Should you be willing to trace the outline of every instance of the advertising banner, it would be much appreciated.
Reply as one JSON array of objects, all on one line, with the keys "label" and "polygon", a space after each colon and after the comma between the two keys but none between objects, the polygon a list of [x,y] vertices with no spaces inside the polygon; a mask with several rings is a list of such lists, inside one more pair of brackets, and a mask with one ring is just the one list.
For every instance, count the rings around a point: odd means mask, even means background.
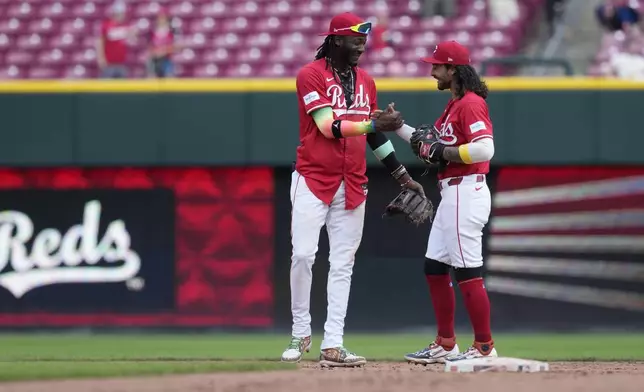
[{"label": "advertising banner", "polygon": [[497,181],[488,245],[490,254],[486,262],[487,268],[486,288],[494,295],[496,321],[507,325],[552,326],[557,328],[607,326],[622,328],[635,325],[644,326],[644,168],[618,167],[517,167],[500,169]]},{"label": "advertising banner", "polygon": [[92,169],[49,168],[45,169],[0,169],[0,326],[130,326],[134,327],[159,326],[209,327],[214,326],[267,326],[272,324],[273,300],[272,276],[273,246],[273,181],[271,169],[168,168],[158,169],[128,168]]},{"label": "advertising banner", "polygon": [[100,311],[136,312],[163,311],[174,308],[174,196],[171,190],[165,189],[148,190],[6,190],[0,193],[0,285],[0,312],[50,311],[78,313]]}]

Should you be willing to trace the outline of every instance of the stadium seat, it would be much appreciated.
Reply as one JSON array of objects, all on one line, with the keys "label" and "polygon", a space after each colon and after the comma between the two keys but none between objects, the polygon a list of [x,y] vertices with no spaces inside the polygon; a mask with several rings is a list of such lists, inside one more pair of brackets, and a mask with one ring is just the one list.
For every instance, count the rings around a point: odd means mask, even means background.
[{"label": "stadium seat", "polygon": [[[514,54],[522,47],[529,23],[538,15],[537,9],[543,6],[544,0],[527,0],[521,3],[518,17],[512,20],[493,20],[489,18],[485,0],[458,0],[458,14],[452,18],[422,16],[423,0],[134,0],[129,2],[128,16],[132,24],[137,26],[139,35],[132,45],[130,58],[131,75],[145,77],[144,37],[162,6],[179,23],[181,34],[180,50],[173,56],[178,76],[211,78],[292,77],[302,65],[314,58],[315,52],[325,38],[317,35],[326,29],[330,18],[338,12],[351,11],[371,20],[385,9],[389,14],[389,32],[394,44],[388,49],[376,52],[369,49],[360,64],[378,77],[422,76],[427,74],[429,68],[418,60],[442,40],[455,39],[472,47],[472,58],[477,63],[488,57]],[[112,0],[16,0],[4,2],[0,10],[0,79],[60,77],[65,78],[97,78],[95,44],[99,23],[106,15]],[[603,43],[591,72],[601,74],[611,52],[620,47],[619,39],[608,37]],[[504,67],[490,67],[491,72],[504,74]]]}]

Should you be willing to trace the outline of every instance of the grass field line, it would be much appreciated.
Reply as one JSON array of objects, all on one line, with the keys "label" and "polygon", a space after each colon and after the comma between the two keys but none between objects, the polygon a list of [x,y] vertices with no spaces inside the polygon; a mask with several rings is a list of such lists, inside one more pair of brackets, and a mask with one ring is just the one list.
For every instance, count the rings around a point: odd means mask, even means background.
[{"label": "grass field line", "polygon": [[[52,334],[34,335],[22,334],[0,335],[0,361],[11,361],[24,360],[45,362],[66,361],[130,361],[134,362],[165,361],[187,362],[192,361],[273,361],[279,359],[289,340],[289,335],[265,334],[213,334],[188,335],[134,335],[86,335]],[[494,336],[499,355],[547,360],[644,360],[644,334],[499,334]],[[390,361],[401,361],[406,353],[415,351],[427,345],[434,338],[428,334],[347,334],[344,339],[347,348],[371,360]],[[312,350],[304,358],[315,358],[319,355],[320,334],[313,336]],[[459,347],[464,351],[471,342],[471,336],[463,335],[458,336]]]},{"label": "grass field line", "polygon": [[[80,335],[68,334],[0,334],[0,380],[31,380],[77,378],[91,378],[200,373],[295,370],[297,365],[279,362],[279,359],[289,340],[288,334],[176,334],[123,334]],[[499,334],[494,337],[500,356],[540,360],[551,362],[567,361],[580,362],[629,362],[644,361],[644,334]],[[404,363],[404,353],[415,351],[428,344],[433,336],[426,334],[347,334],[344,339],[348,349],[366,357],[369,362],[393,362]],[[318,359],[321,336],[317,333],[313,338],[312,350],[303,357],[304,364],[313,363]],[[463,351],[471,342],[472,335],[460,334],[459,345]]]},{"label": "grass field line", "polygon": [[60,362],[81,363],[94,362],[98,363],[115,362],[130,362],[134,363],[155,362],[217,362],[240,363],[278,362],[280,362],[280,358],[269,358],[237,359],[223,358],[201,357],[119,357],[112,358],[70,357],[59,358],[53,357],[50,358],[44,357],[42,358],[31,358],[9,359],[0,359],[0,363],[16,362]]},{"label": "grass field line", "polygon": [[[192,362],[197,363],[224,363],[235,364],[282,363],[279,358],[232,359],[224,358],[176,357],[172,358],[164,357],[158,358],[110,358],[106,359],[90,358],[30,358],[10,360],[0,360],[0,363],[188,363]],[[567,358],[563,357],[554,359],[548,358],[533,357],[529,359],[556,362],[620,362],[625,363],[644,362],[644,359],[625,359],[618,357],[573,357]],[[403,358],[385,358],[368,358],[369,362],[405,363],[407,361]],[[313,358],[307,359],[301,359],[301,363],[315,363],[319,361]]]}]

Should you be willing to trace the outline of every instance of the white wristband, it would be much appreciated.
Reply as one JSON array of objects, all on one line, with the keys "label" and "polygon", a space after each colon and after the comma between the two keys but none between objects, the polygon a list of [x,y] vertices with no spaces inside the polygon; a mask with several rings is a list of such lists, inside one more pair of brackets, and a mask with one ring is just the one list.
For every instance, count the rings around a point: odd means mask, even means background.
[{"label": "white wristband", "polygon": [[400,128],[395,131],[397,135],[408,143],[410,142],[410,139],[412,134],[415,130],[416,129],[406,124],[405,124]]}]

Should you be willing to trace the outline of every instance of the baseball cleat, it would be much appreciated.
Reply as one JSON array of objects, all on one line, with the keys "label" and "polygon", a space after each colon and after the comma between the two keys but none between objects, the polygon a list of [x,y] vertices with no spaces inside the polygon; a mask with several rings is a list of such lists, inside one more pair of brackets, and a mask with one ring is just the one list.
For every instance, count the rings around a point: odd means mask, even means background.
[{"label": "baseball cleat", "polygon": [[474,342],[466,351],[448,359],[450,362],[469,359],[488,357],[498,357],[498,353],[494,347],[494,341],[488,342]]},{"label": "baseball cleat", "polygon": [[283,353],[281,357],[281,362],[299,362],[302,358],[304,352],[309,352],[311,347],[311,336],[302,338],[292,337],[288,347]]},{"label": "baseball cleat", "polygon": [[350,352],[345,347],[338,347],[336,348],[322,349],[319,362],[322,367],[359,367],[366,364],[367,360],[363,357]]},{"label": "baseball cleat", "polygon": [[[454,338],[448,339],[437,337],[436,340],[427,347],[413,353],[406,354],[405,358],[409,363],[426,365],[436,363],[443,363],[448,359],[459,355],[459,348]],[[454,345],[451,350],[446,349],[440,344],[447,345]]]}]

